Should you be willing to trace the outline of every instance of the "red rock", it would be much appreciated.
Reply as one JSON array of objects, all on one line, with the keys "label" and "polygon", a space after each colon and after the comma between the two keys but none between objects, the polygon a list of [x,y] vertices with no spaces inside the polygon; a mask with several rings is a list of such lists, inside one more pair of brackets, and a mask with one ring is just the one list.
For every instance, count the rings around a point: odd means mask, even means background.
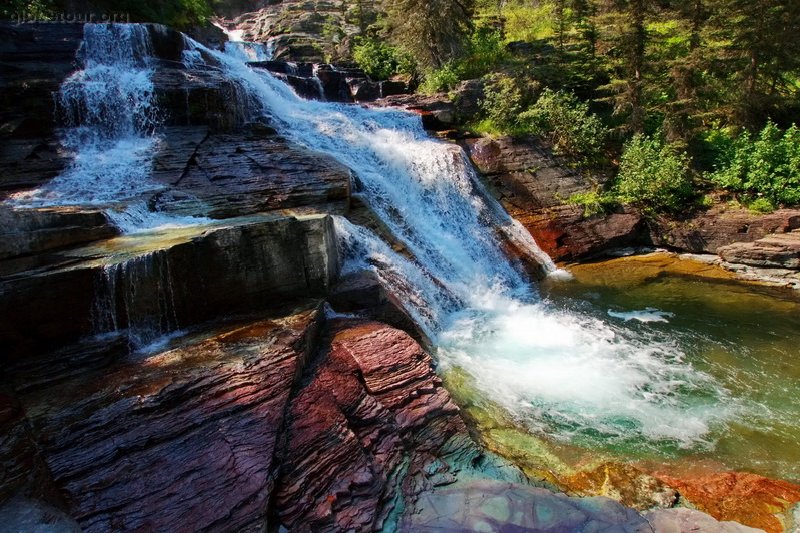
[{"label": "red rock", "polygon": [[85,531],[136,530],[181,531],[208,529],[243,530],[262,528],[266,522],[276,467],[275,456],[290,395],[314,344],[320,312],[318,305],[283,317],[227,327],[173,350],[145,358],[132,358],[96,372],[85,372],[65,382],[27,392],[21,399],[28,412],[40,449],[54,480],[66,498],[67,509]]},{"label": "red rock", "polygon": [[276,502],[281,521],[292,530],[309,531],[369,531],[379,527],[392,507],[386,504],[396,495],[397,477],[404,461],[421,466],[428,453],[435,453],[452,436],[467,431],[455,405],[432,370],[430,358],[415,341],[403,332],[376,322],[336,321],[332,326],[329,349],[306,385],[294,400],[289,415],[290,424]]},{"label": "red rock", "polygon": [[771,479],[751,473],[739,472],[727,472],[692,478],[673,478],[666,474],[654,474],[663,482],[679,491],[681,495],[701,510],[722,521],[735,521],[749,526],[763,529],[770,533],[780,533],[784,530],[782,522],[776,515],[784,512],[795,503],[800,501],[800,486],[785,481]]}]

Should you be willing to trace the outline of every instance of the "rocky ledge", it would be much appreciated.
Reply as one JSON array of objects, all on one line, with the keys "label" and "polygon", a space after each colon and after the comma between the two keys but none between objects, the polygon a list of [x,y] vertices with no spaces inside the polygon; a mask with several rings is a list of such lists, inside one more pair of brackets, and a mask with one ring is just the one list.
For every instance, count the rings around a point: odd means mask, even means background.
[{"label": "rocky ledge", "polygon": [[0,447],[5,464],[42,465],[37,469],[20,470],[0,486],[20,490],[37,499],[16,498],[0,506],[0,514],[11,528],[55,522],[82,531],[199,529],[248,531],[283,526],[294,531],[450,530],[478,531],[487,526],[532,528],[542,532],[618,530],[651,532],[647,519],[607,498],[573,499],[531,486],[517,469],[480,449],[470,438],[459,411],[433,371],[429,355],[405,333],[381,323],[349,319],[326,321],[320,301],[310,301],[297,307],[218,325],[173,341],[174,346],[154,352],[135,353],[101,367],[31,385],[23,373],[9,372],[16,415],[2,419],[6,435],[14,435],[16,457],[28,457],[25,463],[8,457],[9,446]]}]

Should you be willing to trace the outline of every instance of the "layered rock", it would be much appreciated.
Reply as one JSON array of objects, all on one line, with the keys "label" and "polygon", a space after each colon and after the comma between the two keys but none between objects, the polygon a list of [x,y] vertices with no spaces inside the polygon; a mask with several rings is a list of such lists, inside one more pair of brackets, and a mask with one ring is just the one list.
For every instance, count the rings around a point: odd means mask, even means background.
[{"label": "layered rock", "polygon": [[229,326],[157,355],[129,358],[95,372],[88,371],[64,383],[44,384],[21,395],[42,454],[66,502],[66,508],[85,531],[214,529],[246,531],[259,530],[267,523],[270,497],[274,485],[275,457],[291,392],[312,349],[321,316],[318,304],[276,318]]},{"label": "layered rock", "polygon": [[167,187],[149,201],[152,210],[182,215],[202,215],[214,218],[226,218],[268,211],[301,207],[319,212],[343,214],[349,207],[351,171],[330,157],[293,145],[278,137],[271,128],[256,125],[231,133],[214,133],[203,127],[167,129],[154,160],[153,178]]},{"label": "layered rock", "polygon": [[275,59],[300,62],[324,63],[327,55],[337,59],[349,57],[350,38],[361,30],[355,23],[355,11],[361,7],[365,8],[362,17],[370,17],[365,6],[346,5],[340,0],[333,0],[310,2],[303,0],[286,0],[273,5],[267,5],[256,11],[240,15],[232,20],[232,25],[244,31],[244,40],[255,42],[263,42],[272,41]]},{"label": "layered rock", "polygon": [[647,231],[640,214],[634,210],[628,209],[605,216],[585,217],[582,208],[563,204],[574,193],[590,191],[596,185],[591,179],[568,166],[567,162],[556,157],[540,142],[534,139],[515,139],[503,137],[498,139],[484,138],[466,140],[463,144],[470,157],[506,210],[528,230],[542,249],[557,261],[568,261],[600,254],[610,249],[640,244]]},{"label": "layered rock", "polygon": [[418,471],[431,462],[448,439],[459,433],[466,434],[466,428],[449,396],[432,370],[429,356],[406,334],[377,323],[356,324],[339,322],[332,325],[329,347],[307,384],[293,401],[289,414],[288,445],[285,452],[276,503],[283,523],[293,530],[329,531],[380,529],[391,510],[405,471]]},{"label": "layered rock", "polygon": [[423,125],[427,130],[440,131],[452,130],[456,124],[456,109],[454,104],[444,95],[427,96],[419,94],[396,94],[387,96],[374,102],[376,106],[399,107],[421,115]]},{"label": "layered rock", "polygon": [[717,253],[720,248],[736,242],[752,242],[763,238],[772,233],[781,233],[800,228],[800,209],[783,209],[767,214],[759,214],[740,208],[732,208],[725,205],[720,205],[684,220],[663,219],[655,222],[653,226],[652,243],[695,253]]},{"label": "layered rock", "polygon": [[330,218],[325,216],[287,217],[273,216],[231,221],[222,226],[196,227],[153,235],[123,237],[98,245],[64,252],[46,267],[29,272],[23,271],[0,279],[0,315],[6,317],[0,325],[0,337],[5,347],[4,360],[15,359],[74,342],[89,335],[110,331],[127,331],[131,342],[137,345],[149,342],[161,335],[229,313],[259,309],[293,298],[324,295],[339,272],[334,232]]}]

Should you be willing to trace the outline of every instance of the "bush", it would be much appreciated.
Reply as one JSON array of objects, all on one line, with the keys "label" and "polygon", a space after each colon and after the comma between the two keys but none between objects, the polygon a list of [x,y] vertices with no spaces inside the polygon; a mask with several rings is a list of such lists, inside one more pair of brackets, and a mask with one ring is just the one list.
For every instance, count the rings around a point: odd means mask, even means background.
[{"label": "bush", "polygon": [[548,138],[553,144],[555,152],[578,157],[587,162],[599,159],[609,131],[597,116],[591,113],[587,103],[579,101],[573,94],[545,89],[534,105],[519,116],[519,122],[525,131]]},{"label": "bush", "polygon": [[500,31],[494,28],[486,27],[478,27],[471,35],[467,46],[468,51],[467,58],[461,61],[460,74],[465,78],[477,78],[483,76],[505,60],[507,55]]},{"label": "bush", "polygon": [[495,74],[490,76],[484,88],[484,97],[479,103],[483,114],[496,128],[502,131],[516,131],[519,124],[518,119],[525,106],[525,99],[519,82],[511,76],[504,74]]},{"label": "bush", "polygon": [[676,151],[659,138],[654,138],[644,135],[637,135],[625,145],[616,182],[612,191],[616,198],[623,203],[637,206],[650,213],[667,211],[676,212],[686,208],[693,195],[693,190],[689,170],[689,158],[685,153]]},{"label": "bush", "polygon": [[431,94],[439,92],[449,91],[455,88],[461,80],[460,69],[458,63],[450,61],[440,68],[429,72],[425,75],[423,83],[419,87],[420,92],[427,94]]},{"label": "bush", "polygon": [[371,78],[378,80],[385,80],[397,73],[413,73],[414,67],[411,58],[399,49],[374,39],[363,39],[354,46],[353,57],[358,66]]},{"label": "bush", "polygon": [[724,142],[719,139],[725,139],[725,132],[717,131],[709,135],[707,142],[713,143],[717,149],[715,171],[707,175],[711,181],[725,188],[742,194],[744,202],[752,205],[756,203],[759,210],[772,209],[780,205],[793,205],[800,204],[800,131],[795,124],[784,132],[770,121],[755,138],[747,132],[735,137],[728,132],[728,139]]},{"label": "bush", "polygon": [[588,191],[571,195],[566,204],[582,206],[584,209],[583,217],[587,218],[594,215],[607,213],[611,208],[617,204],[616,198],[611,194],[603,193],[596,191]]}]

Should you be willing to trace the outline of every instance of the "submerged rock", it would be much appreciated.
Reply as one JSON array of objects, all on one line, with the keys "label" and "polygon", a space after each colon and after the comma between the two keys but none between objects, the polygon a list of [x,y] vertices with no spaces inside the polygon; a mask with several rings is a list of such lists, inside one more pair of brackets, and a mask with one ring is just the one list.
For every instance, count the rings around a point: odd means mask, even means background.
[{"label": "submerged rock", "polygon": [[607,463],[589,471],[582,471],[563,480],[564,484],[574,493],[606,496],[641,511],[654,508],[668,508],[673,506],[677,503],[679,496],[678,492],[656,478],[641,471],[631,465],[618,463]]},{"label": "submerged rock", "polygon": [[676,508],[672,509],[657,509],[644,515],[656,533],[756,533],[764,530],[748,527],[733,521],[718,521],[706,514],[695,510],[683,508]]}]

